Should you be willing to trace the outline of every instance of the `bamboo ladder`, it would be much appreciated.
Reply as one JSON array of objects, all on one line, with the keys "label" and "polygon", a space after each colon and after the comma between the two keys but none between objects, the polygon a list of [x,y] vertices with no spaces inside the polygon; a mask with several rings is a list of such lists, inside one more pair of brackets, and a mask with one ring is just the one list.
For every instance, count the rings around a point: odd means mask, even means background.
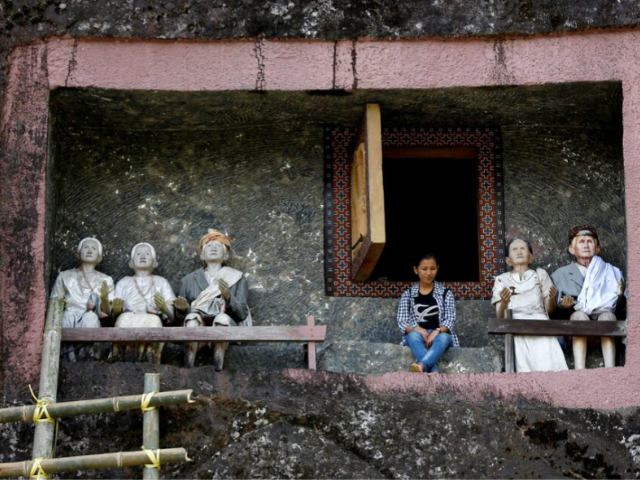
[{"label": "bamboo ladder", "polygon": [[[0,463],[0,478],[12,478],[23,476],[34,478],[47,478],[50,474],[83,470],[145,465],[143,479],[159,479],[160,464],[186,462],[190,460],[184,448],[159,449],[159,413],[156,407],[191,403],[192,390],[160,392],[160,374],[145,374],[143,395],[137,395],[91,400],[56,403],[60,353],[61,332],[64,303],[62,299],[56,298],[49,301],[44,336],[39,391],[36,405],[0,409],[0,423],[24,421],[34,421],[36,426],[31,461],[8,463]],[[53,454],[57,420],[64,417],[130,410],[143,410],[143,449],[139,451],[80,456],[54,459]]]}]

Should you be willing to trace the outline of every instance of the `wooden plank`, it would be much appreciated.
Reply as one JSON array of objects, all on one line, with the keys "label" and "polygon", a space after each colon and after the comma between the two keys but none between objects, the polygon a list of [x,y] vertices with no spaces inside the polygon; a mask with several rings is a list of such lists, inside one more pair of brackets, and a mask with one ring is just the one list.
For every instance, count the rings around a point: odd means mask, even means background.
[{"label": "wooden plank", "polygon": [[371,223],[370,227],[372,244],[384,244],[386,240],[383,176],[382,168],[383,164],[382,145],[382,135],[380,107],[376,104],[368,104],[366,108],[367,124],[367,157],[370,209]]},{"label": "wooden plank", "polygon": [[326,335],[326,325],[312,327],[306,326],[277,326],[231,327],[227,328],[205,327],[184,328],[180,327],[149,328],[62,328],[62,341],[79,342],[158,342],[171,341],[175,342],[192,341],[217,341],[221,342],[232,341],[275,342],[324,342]]},{"label": "wooden plank", "polygon": [[505,334],[505,373],[515,373],[515,345],[514,338],[513,334]]},{"label": "wooden plank", "polygon": [[[514,338],[513,334],[505,334],[505,373],[513,373],[516,371],[515,366],[515,345]],[[505,313],[505,320],[512,320],[512,309],[507,309]]]},{"label": "wooden plank", "polygon": [[367,211],[368,206],[367,193],[367,182],[366,178],[367,172],[365,158],[365,148],[364,143],[360,143],[356,149],[351,167],[350,179],[351,187],[351,220],[352,258],[357,257],[360,250],[364,245],[364,238],[368,236],[368,227],[369,229]]},{"label": "wooden plank", "polygon": [[357,281],[364,281],[368,280],[376,265],[383,251],[386,241],[386,234],[382,161],[382,135],[380,107],[376,104],[367,104],[361,135],[361,140],[355,149],[351,173],[351,189],[352,217],[355,221],[357,230],[352,230],[351,238],[352,248],[352,278]]},{"label": "wooden plank", "polygon": [[490,318],[488,324],[488,333],[493,334],[509,334],[550,336],[567,335],[590,336],[621,337],[627,337],[627,331],[626,321],[571,321],[565,320],[561,321],[557,320],[505,320]]},{"label": "wooden plank", "polygon": [[461,148],[433,147],[393,147],[383,149],[383,158],[385,159],[476,159],[476,148],[459,147]]},{"label": "wooden plank", "polygon": [[[308,369],[316,370],[316,342],[308,342]],[[315,327],[315,321],[313,316],[309,316],[307,319],[307,326],[311,328]]]}]

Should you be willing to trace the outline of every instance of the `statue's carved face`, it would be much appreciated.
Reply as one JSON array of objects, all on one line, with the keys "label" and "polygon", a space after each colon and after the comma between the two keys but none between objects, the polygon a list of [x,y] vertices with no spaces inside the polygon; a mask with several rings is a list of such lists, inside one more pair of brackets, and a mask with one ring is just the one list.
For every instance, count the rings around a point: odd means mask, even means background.
[{"label": "statue's carved face", "polygon": [[529,251],[527,244],[522,240],[516,240],[511,243],[507,259],[507,264],[512,267],[518,265],[528,265],[532,262],[532,257]]},{"label": "statue's carved face", "polygon": [[600,252],[600,247],[597,242],[593,237],[585,235],[579,235],[573,238],[571,245],[569,247],[569,252],[577,258],[575,259],[591,259]]},{"label": "statue's carved face", "polygon": [[141,245],[136,248],[132,260],[134,269],[147,270],[153,268],[154,264],[154,260],[152,252],[148,245]]},{"label": "statue's carved face", "polygon": [[227,256],[226,246],[217,240],[213,240],[204,245],[201,255],[201,259],[205,261],[219,261],[221,262],[225,260]]},{"label": "statue's carved face", "polygon": [[99,250],[99,245],[97,241],[89,239],[89,240],[84,241],[80,250],[79,255],[80,261],[83,263],[98,263],[100,259]]}]

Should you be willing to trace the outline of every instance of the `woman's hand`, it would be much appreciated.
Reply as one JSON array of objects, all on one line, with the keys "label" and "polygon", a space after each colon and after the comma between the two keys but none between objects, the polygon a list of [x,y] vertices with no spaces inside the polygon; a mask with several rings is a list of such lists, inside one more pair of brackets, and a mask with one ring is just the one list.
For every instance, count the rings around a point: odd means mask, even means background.
[{"label": "woman's hand", "polygon": [[434,329],[428,336],[426,340],[425,341],[427,348],[430,348],[434,341],[436,337],[440,332],[438,329]]},{"label": "woman's hand", "polygon": [[413,331],[418,332],[422,337],[426,345],[429,334],[427,330],[419,326],[417,326],[413,328]]}]

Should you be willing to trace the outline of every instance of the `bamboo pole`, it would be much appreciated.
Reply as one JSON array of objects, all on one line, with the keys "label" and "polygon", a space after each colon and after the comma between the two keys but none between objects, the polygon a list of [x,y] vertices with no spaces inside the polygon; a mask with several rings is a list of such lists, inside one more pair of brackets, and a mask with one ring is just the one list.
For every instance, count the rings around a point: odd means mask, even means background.
[{"label": "bamboo pole", "polygon": [[[42,460],[41,465],[47,475],[63,472],[98,469],[138,466],[150,463],[148,455],[142,451],[112,453]],[[35,461],[24,461],[26,462],[4,463],[0,464],[0,478],[16,478],[22,476],[29,477]],[[185,448],[159,449],[161,464],[186,462],[190,461]],[[158,450],[152,453],[157,454]]]},{"label": "bamboo pole", "polygon": [[[58,381],[60,352],[61,333],[64,308],[64,300],[60,298],[53,298],[49,300],[43,342],[38,396],[40,400],[52,403],[56,403]],[[36,425],[32,453],[32,458],[51,458],[53,450],[55,423],[39,422]]]},{"label": "bamboo pole", "polygon": [[[148,450],[155,450],[159,449],[159,412],[157,408],[153,408],[152,410],[148,409],[143,413],[143,446]],[[146,373],[144,379],[144,390],[147,395],[155,392],[159,392],[160,388],[160,375],[156,373]],[[149,467],[145,466],[143,470],[143,479],[150,479],[154,480],[159,479],[159,469],[155,467]]]},{"label": "bamboo pole", "polygon": [[[103,399],[62,402],[49,405],[47,409],[52,418],[60,418],[81,415],[104,413],[140,409],[143,395],[126,396],[107,398]],[[194,402],[191,398],[193,390],[173,391],[163,392],[153,395],[148,406],[160,407]],[[31,422],[36,408],[35,404],[30,406],[14,407],[0,409],[0,423],[18,422],[22,421]]]}]

